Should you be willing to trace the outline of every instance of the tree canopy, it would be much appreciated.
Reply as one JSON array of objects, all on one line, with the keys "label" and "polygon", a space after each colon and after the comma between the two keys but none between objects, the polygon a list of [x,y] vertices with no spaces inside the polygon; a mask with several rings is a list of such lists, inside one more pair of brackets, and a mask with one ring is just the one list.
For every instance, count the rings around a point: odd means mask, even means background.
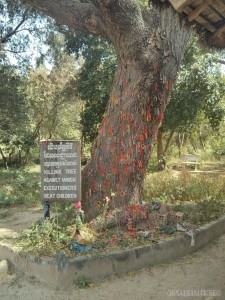
[{"label": "tree canopy", "polygon": [[175,129],[176,131],[188,129],[194,124],[199,114],[203,112],[205,116],[209,121],[213,128],[217,127],[222,119],[224,112],[221,106],[221,100],[223,97],[225,91],[224,86],[224,77],[221,71],[220,65],[217,62],[219,53],[208,53],[196,44],[196,38],[191,41],[191,42],[187,48],[185,55],[178,74],[177,84],[172,93],[170,102],[166,110],[164,122],[164,126],[172,130]]},{"label": "tree canopy", "polygon": [[27,106],[24,95],[24,88],[22,87],[23,79],[16,72],[13,67],[7,66],[1,66],[0,69],[0,109],[1,117],[0,128],[1,136],[5,137],[13,134],[18,131],[18,128],[23,126],[27,119],[26,117]]},{"label": "tree canopy", "polygon": [[48,38],[50,34],[54,29],[55,22],[52,19],[48,18],[30,6],[26,6],[22,0],[15,1],[11,0],[2,0],[0,3],[0,57],[2,57],[1,64],[8,63],[16,65],[20,64],[20,71],[25,72],[27,64],[31,64],[35,65],[35,61],[38,57],[42,57],[47,52],[48,46]]},{"label": "tree canopy", "polygon": [[78,59],[81,56],[84,61],[77,75],[76,86],[76,90],[80,98],[86,102],[81,116],[82,134],[85,142],[93,142],[97,135],[104,115],[109,97],[116,66],[116,59],[114,50],[109,42],[98,37],[88,36],[79,33],[74,36],[67,34],[66,44],[68,52],[72,54],[75,53]]}]

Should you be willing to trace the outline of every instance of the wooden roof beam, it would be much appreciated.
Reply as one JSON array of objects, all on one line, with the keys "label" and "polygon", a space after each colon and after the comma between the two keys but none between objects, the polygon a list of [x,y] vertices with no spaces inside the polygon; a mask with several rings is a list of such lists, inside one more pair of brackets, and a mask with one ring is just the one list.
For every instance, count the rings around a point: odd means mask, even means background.
[{"label": "wooden roof beam", "polygon": [[198,16],[208,7],[208,3],[204,2],[201,4],[190,13],[188,17],[188,21],[192,22],[190,21],[192,21]]},{"label": "wooden roof beam", "polygon": [[[211,32],[214,33],[217,29],[216,27],[200,15],[197,15],[195,21],[196,21],[201,25]],[[182,10],[188,15],[189,15],[193,12],[193,8],[192,10],[189,6],[187,6]]]},{"label": "wooden roof beam", "polygon": [[179,12],[182,12],[183,8],[188,5],[192,3],[191,2],[194,0],[169,0],[169,1],[175,9],[176,10]]},{"label": "wooden roof beam", "polygon": [[225,30],[225,24],[224,24],[218,28],[213,34],[213,37],[218,36],[220,36]]},{"label": "wooden roof beam", "polygon": [[212,7],[210,8],[215,10],[213,11],[217,11],[217,15],[221,15],[220,16],[225,18],[224,9],[224,4],[225,4],[224,0],[213,0],[215,1],[209,0],[203,0],[207,3],[208,3],[208,5]]},{"label": "wooden roof beam", "polygon": [[[219,0],[215,1],[208,0],[204,0],[207,4],[208,2],[209,8],[211,8],[218,17],[220,17],[223,22],[225,22],[225,17],[224,15],[217,6],[219,4]],[[222,32],[223,34],[225,30],[225,24],[222,25],[214,31],[213,36],[213,37],[217,37],[221,36]]]}]

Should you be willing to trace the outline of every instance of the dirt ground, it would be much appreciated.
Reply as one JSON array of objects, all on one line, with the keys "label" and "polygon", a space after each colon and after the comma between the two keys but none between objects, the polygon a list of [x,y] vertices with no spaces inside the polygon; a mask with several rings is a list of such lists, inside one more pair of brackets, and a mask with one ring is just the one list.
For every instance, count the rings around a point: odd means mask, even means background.
[{"label": "dirt ground", "polygon": [[[216,299],[225,299],[225,234],[222,237],[191,256],[189,256],[177,261],[127,274],[119,277],[115,276],[101,282],[91,283],[90,287],[84,289],[80,289],[76,286],[72,289],[67,290],[50,288],[44,284],[39,282],[33,277],[29,277],[16,273],[0,278],[0,299],[3,300],[49,300],[53,299],[58,300],[77,300],[82,299],[87,300],[91,299],[96,300],[104,299],[111,300],[117,300],[121,297],[125,300],[137,300],[152,299],[156,300],[177,299],[205,299],[209,300]],[[17,210],[0,210],[0,229],[6,228],[18,231],[31,225],[35,220],[39,220],[43,216],[43,211],[37,208],[19,211]],[[175,296],[174,292],[184,291],[193,289],[195,293],[200,290],[205,290],[206,296]],[[210,291],[216,291],[217,294],[221,293],[221,296],[209,296]]]}]

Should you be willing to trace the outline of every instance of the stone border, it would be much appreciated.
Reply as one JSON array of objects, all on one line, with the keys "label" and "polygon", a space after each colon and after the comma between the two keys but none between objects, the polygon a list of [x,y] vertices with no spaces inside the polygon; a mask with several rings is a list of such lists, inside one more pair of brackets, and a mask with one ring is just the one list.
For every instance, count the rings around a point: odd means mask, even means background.
[{"label": "stone border", "polygon": [[53,287],[61,287],[66,288],[74,284],[75,280],[81,277],[91,280],[99,280],[112,275],[118,275],[126,273],[130,271],[135,271],[145,267],[149,267],[175,260],[188,255],[203,247],[203,246],[225,233],[225,216],[219,219],[201,227],[195,231],[195,245],[191,247],[191,238],[186,234],[168,241],[161,241],[157,244],[152,244],[114,252],[108,253],[104,255],[85,256],[81,256],[71,259],[66,259],[65,257],[51,258],[39,258],[30,256],[26,257],[21,255],[14,249],[8,245],[0,243],[0,260],[6,259],[14,266],[16,270],[21,271],[28,275],[31,275]]}]

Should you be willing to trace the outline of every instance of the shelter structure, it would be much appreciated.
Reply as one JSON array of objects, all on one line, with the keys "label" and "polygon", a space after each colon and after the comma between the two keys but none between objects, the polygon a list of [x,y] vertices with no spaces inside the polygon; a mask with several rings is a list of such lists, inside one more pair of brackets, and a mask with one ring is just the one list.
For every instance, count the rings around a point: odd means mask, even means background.
[{"label": "shelter structure", "polygon": [[204,34],[204,38],[206,39],[207,43],[216,48],[225,48],[225,0],[159,0],[164,3],[168,2],[172,5],[177,12],[181,14],[185,14],[189,22],[193,22],[193,25],[199,26],[198,27]]}]

